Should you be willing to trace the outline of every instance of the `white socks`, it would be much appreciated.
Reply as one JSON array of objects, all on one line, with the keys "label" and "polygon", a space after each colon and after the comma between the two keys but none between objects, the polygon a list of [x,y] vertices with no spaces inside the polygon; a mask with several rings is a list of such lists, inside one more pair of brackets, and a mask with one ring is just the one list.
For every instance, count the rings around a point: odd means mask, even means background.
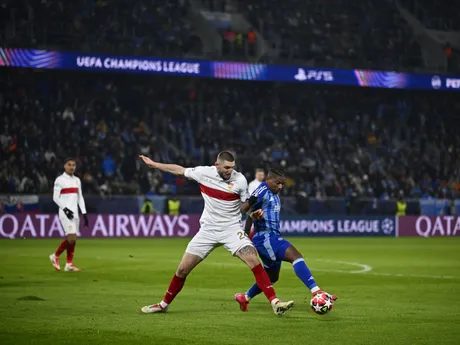
[{"label": "white socks", "polygon": [[280,301],[278,298],[276,298],[271,301],[271,305],[274,306]]},{"label": "white socks", "polygon": [[317,286],[316,286],[312,288],[311,291],[313,293],[318,292],[316,291],[320,291],[320,288]]}]

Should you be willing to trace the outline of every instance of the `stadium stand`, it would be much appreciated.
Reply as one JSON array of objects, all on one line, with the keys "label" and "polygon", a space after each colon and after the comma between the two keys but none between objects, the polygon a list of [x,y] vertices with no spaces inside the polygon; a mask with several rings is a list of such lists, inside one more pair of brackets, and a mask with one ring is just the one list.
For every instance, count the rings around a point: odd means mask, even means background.
[{"label": "stadium stand", "polygon": [[395,6],[386,1],[357,0],[352,3],[341,0],[309,0],[305,1],[289,0],[280,2],[275,0],[250,1],[238,1],[239,9],[273,46],[278,49],[281,58],[297,61],[301,60],[313,62],[318,65],[330,67],[352,67],[386,69],[414,68],[420,66],[420,45],[413,39],[411,31],[401,18]]},{"label": "stadium stand", "polygon": [[145,78],[141,76],[62,72],[41,72],[18,70],[2,70],[0,98],[0,111],[3,115],[0,121],[2,160],[0,167],[1,193],[49,192],[57,172],[61,170],[62,159],[70,155],[78,157],[80,173],[88,193],[105,193],[109,187],[114,192],[134,193],[152,191],[163,193],[173,188],[181,193],[198,192],[182,179],[151,172],[146,176],[136,158],[138,152],[162,161],[178,161],[185,165],[210,164],[219,150],[228,149],[236,153],[239,169],[251,178],[254,167],[278,164],[285,166],[290,176],[285,193],[290,194],[303,188],[316,197],[345,195],[352,187],[364,195],[384,198],[396,196],[400,190],[415,197],[449,195],[460,191],[460,120],[459,116],[460,103],[456,94],[369,89],[262,83],[165,77]]},{"label": "stadium stand", "polygon": [[0,16],[4,18],[5,28],[2,39],[5,45],[12,47],[32,47],[89,52],[114,53],[136,55],[181,56],[187,51],[195,49],[194,44],[196,37],[185,19],[189,10],[189,5],[188,1],[174,0],[149,1],[141,0],[123,1],[125,0],[105,1],[82,0],[64,1],[57,0],[27,1],[8,0],[6,4],[2,7]]}]

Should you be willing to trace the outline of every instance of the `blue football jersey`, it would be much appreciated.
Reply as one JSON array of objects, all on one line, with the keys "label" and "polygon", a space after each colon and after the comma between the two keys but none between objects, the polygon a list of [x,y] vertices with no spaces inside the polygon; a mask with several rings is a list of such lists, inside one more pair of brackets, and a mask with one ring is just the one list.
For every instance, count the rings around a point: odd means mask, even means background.
[{"label": "blue football jersey", "polygon": [[258,200],[253,206],[254,210],[258,209],[262,209],[264,213],[264,218],[253,223],[254,225],[255,232],[273,232],[280,233],[280,210],[281,208],[280,199],[278,195],[272,193],[264,181],[256,189],[252,194],[253,196],[257,196]]}]

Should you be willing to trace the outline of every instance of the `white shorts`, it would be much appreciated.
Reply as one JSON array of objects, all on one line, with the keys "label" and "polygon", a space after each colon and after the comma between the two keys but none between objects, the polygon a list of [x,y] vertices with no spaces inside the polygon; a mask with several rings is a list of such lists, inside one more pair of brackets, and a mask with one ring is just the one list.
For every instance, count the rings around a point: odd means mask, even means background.
[{"label": "white shorts", "polygon": [[188,253],[199,256],[203,259],[207,257],[214,249],[222,245],[234,255],[242,248],[246,246],[253,246],[252,242],[247,236],[242,228],[240,226],[226,230],[205,230],[201,229],[192,239],[187,246],[186,251]]},{"label": "white shorts", "polygon": [[63,229],[66,235],[73,234],[77,234],[79,231],[79,218],[75,218],[71,220],[65,217],[59,218]]}]

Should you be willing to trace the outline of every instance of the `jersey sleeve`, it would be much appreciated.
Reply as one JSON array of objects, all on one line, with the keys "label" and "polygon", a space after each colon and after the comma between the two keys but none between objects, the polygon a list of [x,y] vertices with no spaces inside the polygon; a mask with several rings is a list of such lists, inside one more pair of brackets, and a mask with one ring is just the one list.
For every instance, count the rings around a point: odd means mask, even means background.
[{"label": "jersey sleeve", "polygon": [[241,188],[239,192],[241,202],[244,202],[249,198],[248,185],[246,178],[243,175],[241,178]]},{"label": "jersey sleeve", "polygon": [[194,180],[199,183],[202,181],[203,173],[205,167],[199,166],[192,168],[186,168],[184,171],[184,176],[190,180]]},{"label": "jersey sleeve", "polygon": [[85,201],[82,192],[82,186],[81,181],[82,180],[78,179],[78,204],[83,215],[87,213],[86,208]]},{"label": "jersey sleeve", "polygon": [[54,183],[53,194],[53,200],[61,210],[62,208],[63,210],[64,206],[60,199],[60,195],[62,188],[60,181],[60,180],[59,176],[55,181]]},{"label": "jersey sleeve", "polygon": [[252,209],[256,210],[257,209],[261,209],[263,205],[264,200],[267,194],[268,190],[266,186],[262,186],[261,188],[257,188],[252,194],[252,196],[257,196],[258,200],[257,201],[252,207]]}]

